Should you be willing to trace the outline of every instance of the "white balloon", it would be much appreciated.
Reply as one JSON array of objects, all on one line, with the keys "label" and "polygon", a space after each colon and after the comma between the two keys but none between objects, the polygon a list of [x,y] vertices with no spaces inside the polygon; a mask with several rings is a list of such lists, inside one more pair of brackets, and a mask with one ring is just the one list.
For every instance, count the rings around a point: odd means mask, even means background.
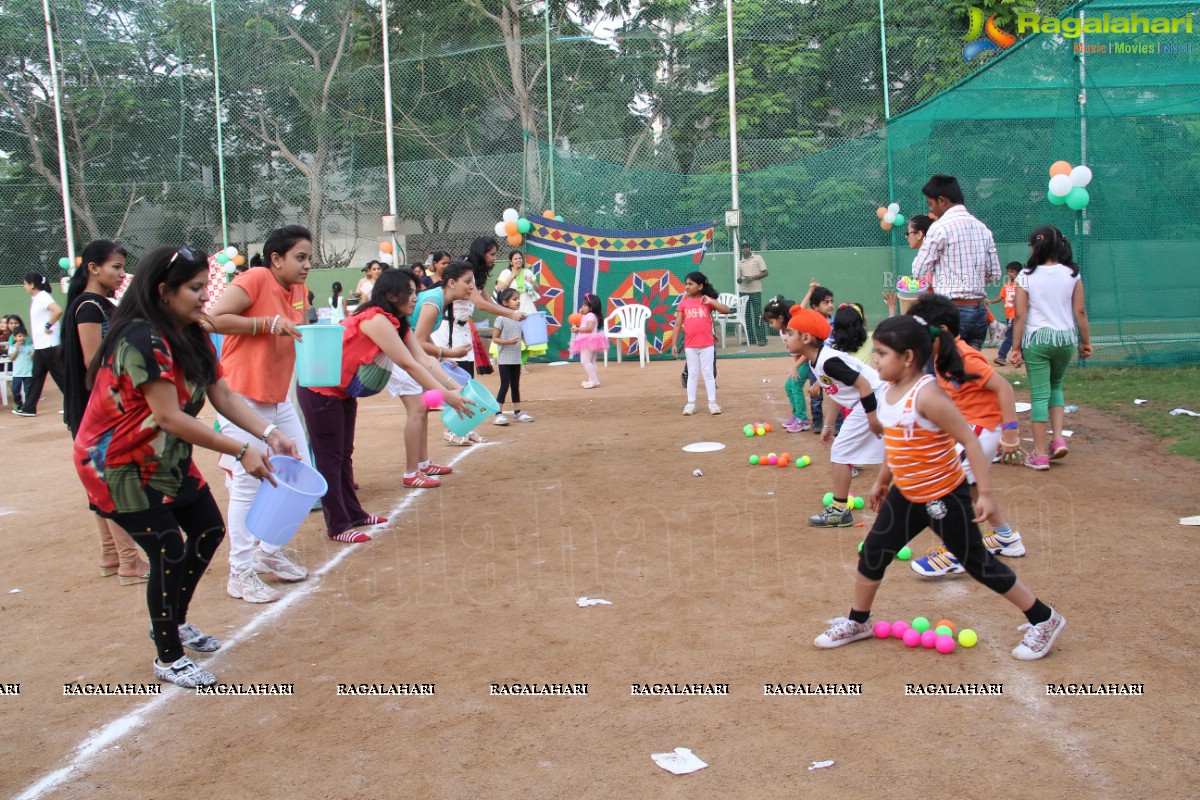
[{"label": "white balloon", "polygon": [[497,223],[494,229],[495,234],[500,237],[505,237],[507,234],[505,228],[505,223],[506,222],[502,221]]},{"label": "white balloon", "polygon": [[896,216],[894,212],[888,211],[883,218],[883,221],[889,224],[894,224]]},{"label": "white balloon", "polygon": [[238,249],[234,246],[229,246],[224,250],[225,255],[231,259],[238,254]]},{"label": "white balloon", "polygon": [[237,265],[231,261],[225,263],[222,267],[223,271],[227,274],[231,274],[235,272]]},{"label": "white balloon", "polygon": [[900,207],[898,203],[892,203],[887,206],[887,210],[890,214],[894,215],[900,211]]},{"label": "white balloon", "polygon": [[380,250],[377,256],[377,260],[385,264],[391,265],[393,262],[393,258],[392,254],[384,253]]},{"label": "white balloon", "polygon": [[1082,187],[1086,187],[1092,179],[1093,175],[1089,167],[1081,165],[1073,168],[1070,174],[1070,181],[1073,186]]},{"label": "white balloon", "polygon": [[503,212],[502,219],[506,222],[516,222],[519,218],[518,211],[512,208],[508,208]]},{"label": "white balloon", "polygon": [[1070,191],[1072,187],[1072,183],[1071,176],[1059,174],[1052,177],[1049,182],[1049,193],[1059,196],[1066,196]]}]

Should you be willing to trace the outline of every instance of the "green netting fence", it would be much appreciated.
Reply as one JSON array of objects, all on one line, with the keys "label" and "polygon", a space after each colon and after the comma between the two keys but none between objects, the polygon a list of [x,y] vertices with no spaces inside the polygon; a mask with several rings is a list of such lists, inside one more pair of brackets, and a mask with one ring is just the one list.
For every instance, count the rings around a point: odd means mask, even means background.
[{"label": "green netting fence", "polygon": [[[912,256],[898,232],[881,231],[873,209],[894,200],[908,216],[923,209],[920,186],[935,171],[958,176],[970,207],[1013,254],[1037,224],[1055,223],[1070,236],[1084,272],[1100,362],[1200,362],[1200,13],[1188,2],[1046,1],[1036,8],[1041,19],[1096,20],[1082,37],[1019,30],[1015,7],[1001,0],[974,3],[1016,42],[989,48],[960,1],[936,8],[917,2],[738,0],[733,3],[742,238],[759,251],[884,250],[894,272],[905,273]],[[341,268],[374,256],[389,207],[380,5],[362,0],[318,0],[300,5],[269,0],[122,0],[112,3],[51,0],[77,247],[95,237],[119,238],[135,253],[164,242],[252,247],[278,223],[299,222],[315,230],[319,266]],[[592,4],[556,1],[549,7],[510,0],[460,0],[443,4],[389,4],[398,244],[407,258],[438,248],[460,253],[474,236],[489,235],[505,206],[533,214],[547,207],[580,224],[628,230],[722,220],[732,201],[724,2],[653,4],[612,17],[589,14]],[[48,55],[40,1],[0,2],[0,284],[12,284],[30,269],[54,276],[65,246]],[[1059,158],[1092,167],[1091,202],[1083,212],[1049,204],[1047,168]],[[1173,33],[1113,31],[1112,19],[1185,20]],[[719,225],[713,251],[730,249],[730,232]],[[964,46],[978,42],[983,52],[965,61]]]}]

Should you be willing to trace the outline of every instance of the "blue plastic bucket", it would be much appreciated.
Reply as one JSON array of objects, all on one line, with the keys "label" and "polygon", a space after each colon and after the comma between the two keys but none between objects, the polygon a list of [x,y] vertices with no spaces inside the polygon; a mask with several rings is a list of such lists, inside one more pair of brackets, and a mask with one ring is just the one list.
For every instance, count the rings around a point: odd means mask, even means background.
[{"label": "blue plastic bucket", "polygon": [[327,483],[320,473],[303,462],[288,456],[270,456],[277,486],[273,486],[267,481],[262,482],[246,518],[247,529],[258,539],[273,545],[283,545],[290,541],[314,505],[315,500],[324,496],[328,488]]},{"label": "blue plastic bucket", "polygon": [[544,312],[539,311],[525,317],[521,323],[525,345],[530,347],[548,344],[548,324]]},{"label": "blue plastic bucket", "polygon": [[457,366],[454,362],[448,361],[442,361],[441,366],[446,373],[456,382],[461,386],[465,386],[472,379],[470,374],[463,369]]},{"label": "blue plastic bucket", "polygon": [[442,419],[447,429],[456,435],[463,436],[471,431],[487,418],[492,416],[499,412],[499,406],[492,394],[477,380],[471,379],[466,384],[462,392],[467,399],[474,401],[478,406],[474,409],[468,409],[469,413],[461,417],[456,410],[448,406],[442,411]]},{"label": "blue plastic bucket", "polygon": [[297,326],[297,330],[301,333],[302,340],[296,342],[296,364],[297,380],[300,386],[309,387],[334,387],[340,385],[342,364],[342,340],[344,328],[340,325],[327,325],[316,324]]}]

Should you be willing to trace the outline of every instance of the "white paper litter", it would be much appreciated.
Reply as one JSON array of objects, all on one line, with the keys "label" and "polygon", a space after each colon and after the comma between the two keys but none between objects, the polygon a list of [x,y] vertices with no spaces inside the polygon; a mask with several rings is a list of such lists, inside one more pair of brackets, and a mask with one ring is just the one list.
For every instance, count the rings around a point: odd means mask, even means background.
[{"label": "white paper litter", "polygon": [[1060,433],[1064,437],[1069,438],[1074,435],[1072,430],[1065,429]]},{"label": "white paper litter", "polygon": [[1021,385],[1021,382],[1019,381],[1013,381],[1014,385]]},{"label": "white paper litter", "polygon": [[21,593],[21,591],[19,588],[15,588],[9,591],[10,594]]},{"label": "white paper litter", "polygon": [[609,605],[613,604],[612,602],[604,599],[594,598],[585,597],[587,596],[578,598],[576,602],[579,607],[585,607],[597,605]]},{"label": "white paper litter", "polygon": [[1200,413],[1181,408],[1176,408],[1168,413],[1172,416],[1182,416],[1184,415],[1194,417],[1200,417]]},{"label": "white paper litter", "polygon": [[1031,410],[1032,406],[1030,403],[1020,402],[1019,401],[1015,403],[1015,411],[1018,413],[1027,412]]},{"label": "white paper litter", "polygon": [[1135,405],[1143,405],[1147,403],[1148,402],[1147,400],[1138,398],[1133,401]]},{"label": "white paper litter", "polygon": [[813,762],[808,768],[809,771],[831,767],[835,764],[835,760],[824,760],[826,761]]},{"label": "white paper litter", "polygon": [[548,366],[560,366],[567,365],[571,362],[567,361],[554,361],[556,362],[551,362],[546,365]]},{"label": "white paper litter", "polygon": [[682,775],[691,773],[709,766],[696,756],[688,748],[678,747],[673,752],[653,754],[650,756],[658,766],[677,775]]},{"label": "white paper litter", "polygon": [[1188,526],[1200,526],[1200,516],[1191,516],[1193,517],[1180,518],[1180,524]]},{"label": "white paper litter", "polygon": [[695,469],[692,474],[696,477],[702,477],[703,475],[702,471],[699,469]]}]

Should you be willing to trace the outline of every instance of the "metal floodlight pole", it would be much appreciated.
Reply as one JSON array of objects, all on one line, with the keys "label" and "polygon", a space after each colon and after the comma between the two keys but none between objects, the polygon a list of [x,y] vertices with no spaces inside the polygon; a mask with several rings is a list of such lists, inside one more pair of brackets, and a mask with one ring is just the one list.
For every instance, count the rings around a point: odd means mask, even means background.
[{"label": "metal floodlight pole", "polygon": [[73,218],[70,203],[69,181],[62,118],[59,83],[50,11],[49,0],[43,0],[43,7],[50,74],[53,96],[53,104],[55,117],[62,198],[68,266],[68,275],[73,275],[76,269],[73,230]]},{"label": "metal floodlight pole", "polygon": [[[398,212],[395,166],[393,103],[390,68],[389,24],[388,19],[387,0],[381,0],[382,47],[385,131],[388,193],[388,208],[393,222],[391,237],[394,243],[396,239],[394,222]],[[398,262],[392,266],[399,266],[398,258],[393,258]]]},{"label": "metal floodlight pole", "polygon": [[548,141],[549,146],[548,155],[548,165],[550,208],[558,213],[555,198],[555,153],[552,96],[551,49],[550,22],[550,4],[547,0],[544,13],[545,43],[546,78]]},{"label": "metal floodlight pole", "polygon": [[214,63],[214,91],[217,146],[219,191],[223,245],[226,249],[229,245],[229,241],[226,202],[225,174],[224,165],[221,97],[219,75],[218,38],[215,5],[216,0],[210,0],[211,27]]},{"label": "metal floodlight pole", "polygon": [[731,227],[732,235],[732,256],[734,276],[734,292],[740,295],[740,289],[737,279],[740,225],[739,176],[737,134],[736,83],[734,52],[732,0],[726,0],[727,53],[728,67],[728,96],[730,127],[731,177],[731,198],[734,217],[737,224]]},{"label": "metal floodlight pole", "polygon": [[882,61],[882,80],[885,120],[890,118],[890,101],[888,79],[887,54],[884,0],[879,0],[879,10],[880,30]]}]

